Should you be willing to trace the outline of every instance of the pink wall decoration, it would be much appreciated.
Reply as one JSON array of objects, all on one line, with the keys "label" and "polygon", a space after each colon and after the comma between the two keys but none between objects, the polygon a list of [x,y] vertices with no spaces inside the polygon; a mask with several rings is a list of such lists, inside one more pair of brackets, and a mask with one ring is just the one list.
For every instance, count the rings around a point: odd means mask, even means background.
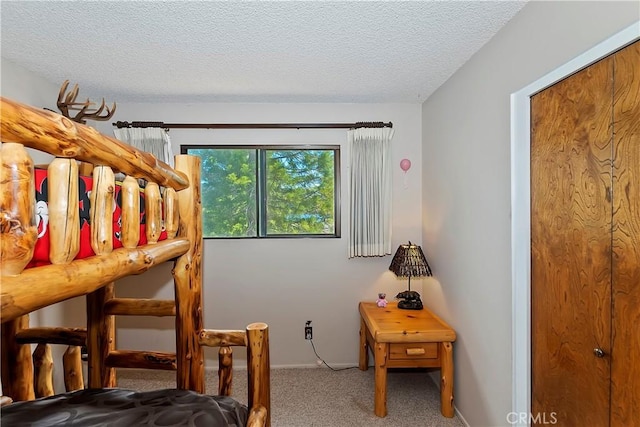
[{"label": "pink wall decoration", "polygon": [[403,172],[404,172],[403,183],[404,188],[407,189],[408,187],[407,176],[407,172],[411,167],[411,162],[409,159],[405,158],[400,161],[400,166]]}]

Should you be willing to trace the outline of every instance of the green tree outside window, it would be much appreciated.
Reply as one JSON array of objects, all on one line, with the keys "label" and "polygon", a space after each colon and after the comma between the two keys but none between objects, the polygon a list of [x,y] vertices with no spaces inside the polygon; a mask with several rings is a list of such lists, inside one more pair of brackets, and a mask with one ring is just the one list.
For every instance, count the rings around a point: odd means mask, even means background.
[{"label": "green tree outside window", "polygon": [[204,237],[215,238],[268,237],[339,237],[339,148],[335,146],[290,147],[286,146],[269,147],[247,146],[182,146],[181,151],[187,154],[200,156],[202,165],[201,177],[202,183],[203,228]]}]

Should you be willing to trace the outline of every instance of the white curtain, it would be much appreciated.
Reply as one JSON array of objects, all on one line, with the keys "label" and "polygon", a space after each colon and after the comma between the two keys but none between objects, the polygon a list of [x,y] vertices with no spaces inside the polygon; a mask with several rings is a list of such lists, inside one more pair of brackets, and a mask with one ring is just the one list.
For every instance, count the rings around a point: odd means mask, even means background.
[{"label": "white curtain", "polygon": [[358,257],[383,256],[391,254],[391,220],[392,186],[391,149],[391,139],[393,135],[393,128],[359,128],[348,131],[351,161],[350,170],[350,219],[349,258]]},{"label": "white curtain", "polygon": [[151,153],[158,159],[174,167],[174,158],[171,147],[170,139],[167,131],[161,128],[123,128],[121,129],[114,129],[114,134],[116,138],[140,150]]}]

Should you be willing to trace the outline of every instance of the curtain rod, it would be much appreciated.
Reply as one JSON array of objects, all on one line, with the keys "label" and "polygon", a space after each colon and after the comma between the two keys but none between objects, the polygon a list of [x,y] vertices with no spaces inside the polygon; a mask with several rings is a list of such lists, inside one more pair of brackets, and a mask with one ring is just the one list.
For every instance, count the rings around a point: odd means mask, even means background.
[{"label": "curtain rod", "polygon": [[166,129],[172,128],[193,129],[314,129],[337,128],[374,128],[393,127],[392,122],[385,123],[383,122],[366,122],[344,123],[247,123],[243,124],[221,123],[171,123],[144,121],[134,121],[130,122],[124,121],[118,121],[111,124],[119,128],[139,128],[158,127]]}]

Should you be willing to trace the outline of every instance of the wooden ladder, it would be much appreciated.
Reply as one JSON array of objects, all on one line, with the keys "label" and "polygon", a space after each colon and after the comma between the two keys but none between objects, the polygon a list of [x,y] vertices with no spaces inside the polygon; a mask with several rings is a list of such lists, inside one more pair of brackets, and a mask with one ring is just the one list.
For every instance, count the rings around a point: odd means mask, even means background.
[{"label": "wooden ladder", "polygon": [[[127,368],[177,371],[177,359],[176,352],[166,352],[117,349],[115,339],[116,327],[115,316],[146,316],[163,317],[176,315],[176,301],[132,298],[116,298],[112,284],[100,291],[87,297],[88,332],[87,337],[88,361],[88,387],[115,387],[117,382],[115,368]],[[176,335],[182,326],[179,318],[176,318]],[[196,331],[190,333],[195,335]]]}]

